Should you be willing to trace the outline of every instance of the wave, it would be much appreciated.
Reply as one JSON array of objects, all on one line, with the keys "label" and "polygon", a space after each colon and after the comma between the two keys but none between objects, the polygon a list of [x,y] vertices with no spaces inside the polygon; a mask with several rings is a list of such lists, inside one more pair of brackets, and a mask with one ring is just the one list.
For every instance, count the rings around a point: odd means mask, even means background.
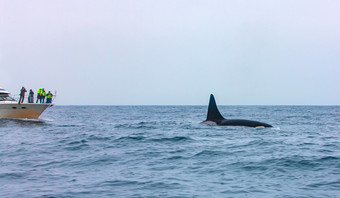
[{"label": "wave", "polygon": [[[313,158],[300,156],[294,156],[292,157],[281,158],[277,159],[271,160],[266,161],[269,163],[271,162],[277,166],[286,167],[284,168],[302,169],[306,170],[307,169],[312,169],[316,168],[321,167],[325,164],[327,168],[330,162],[331,163],[335,165],[337,164],[332,162],[340,161],[338,157],[329,156],[317,158]],[[339,162],[337,165],[339,166]]]},{"label": "wave", "polygon": [[93,141],[107,141],[111,139],[110,137],[104,137],[96,135],[91,135],[86,139]]},{"label": "wave", "polygon": [[202,150],[204,151],[201,151],[195,154],[193,157],[206,157],[204,158],[218,156],[230,155],[232,153],[228,152],[220,151],[206,150]]},{"label": "wave", "polygon": [[114,127],[114,128],[119,129],[157,129],[157,128],[154,124],[153,122],[147,123],[149,122],[139,122],[141,123],[127,124],[116,124]]},{"label": "wave", "polygon": [[86,143],[89,141],[82,139],[84,140],[77,141],[73,141],[66,144],[67,146],[63,149],[65,149],[69,151],[73,151],[85,149],[89,148],[90,146],[90,145]]},{"label": "wave", "polygon": [[111,181],[107,181],[101,182],[97,184],[98,187],[109,186],[121,186],[138,185],[142,185],[146,183],[144,182],[142,182],[130,180],[113,180]]},{"label": "wave", "polygon": [[141,136],[124,136],[123,137],[119,137],[119,138],[115,140],[117,141],[130,141],[128,140],[137,141],[143,140],[147,137]]},{"label": "wave", "polygon": [[77,141],[73,141],[68,143],[68,145],[82,144],[83,144],[89,141],[82,139],[84,140]]},{"label": "wave", "polygon": [[55,120],[48,118],[39,118],[38,120],[45,122],[53,122]]},{"label": "wave", "polygon": [[200,129],[200,127],[197,127],[197,122],[194,126],[192,123],[176,121],[170,121],[172,120],[168,121],[152,121],[148,122],[144,121],[136,123],[125,123],[115,124],[114,127],[116,129],[153,129],[170,128],[177,127],[180,129]]},{"label": "wave", "polygon": [[27,174],[20,172],[12,172],[10,173],[2,173],[0,174],[0,178],[5,179],[20,179],[26,176]]},{"label": "wave", "polygon": [[186,141],[190,141],[194,140],[189,137],[183,136],[175,136],[175,137],[159,138],[155,138],[150,140],[150,141],[157,142],[178,142]]},{"label": "wave", "polygon": [[173,156],[162,159],[165,160],[170,160],[170,161],[174,160],[174,161],[183,159],[187,159],[187,158],[182,156],[176,155],[177,156]]},{"label": "wave", "polygon": [[230,165],[236,168],[240,168],[247,171],[255,171],[257,170],[264,171],[268,169],[275,169],[281,172],[301,170],[305,171],[308,170],[313,170],[328,169],[334,167],[340,167],[340,161],[339,163],[340,158],[331,156],[322,157],[318,158],[309,158],[301,156],[287,156],[289,157],[276,158],[268,159],[260,161],[243,161],[235,162]]},{"label": "wave", "polygon": [[326,187],[330,188],[328,187],[334,187],[334,189],[338,189],[336,190],[340,189],[340,180],[338,179],[339,180],[331,181],[327,181],[314,183],[307,185],[308,187],[313,188]]},{"label": "wave", "polygon": [[162,143],[167,142],[172,142],[176,143],[177,142],[191,141],[194,140],[189,137],[181,136],[170,137],[158,138],[149,138],[144,136],[138,135],[140,136],[125,136],[117,138],[115,141],[140,141],[144,140],[146,141]]},{"label": "wave", "polygon": [[57,125],[56,127],[67,128],[76,127],[80,127],[84,125],[70,124],[61,124],[63,125]]}]

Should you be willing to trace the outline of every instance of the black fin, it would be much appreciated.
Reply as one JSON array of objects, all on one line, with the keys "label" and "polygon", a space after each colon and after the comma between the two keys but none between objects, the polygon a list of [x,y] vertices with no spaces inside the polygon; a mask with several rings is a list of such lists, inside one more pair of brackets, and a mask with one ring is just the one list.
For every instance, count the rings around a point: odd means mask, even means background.
[{"label": "black fin", "polygon": [[224,119],[222,115],[220,113],[217,107],[214,96],[213,95],[212,93],[210,96],[210,100],[209,102],[207,118],[206,120],[209,121],[218,121]]}]

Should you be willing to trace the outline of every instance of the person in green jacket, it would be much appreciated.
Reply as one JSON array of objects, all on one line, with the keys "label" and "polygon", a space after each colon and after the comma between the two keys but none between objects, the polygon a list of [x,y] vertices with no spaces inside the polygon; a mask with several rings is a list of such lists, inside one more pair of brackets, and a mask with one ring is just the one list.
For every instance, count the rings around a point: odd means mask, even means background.
[{"label": "person in green jacket", "polygon": [[45,91],[43,87],[41,96],[42,100],[42,103],[45,103],[46,92]]},{"label": "person in green jacket", "polygon": [[52,100],[53,94],[49,91],[46,96],[46,103],[52,103]]},{"label": "person in green jacket", "polygon": [[38,103],[38,99],[41,104],[41,102],[42,96],[41,98],[42,92],[42,88],[38,88],[40,89],[37,91],[37,98],[36,103]]}]

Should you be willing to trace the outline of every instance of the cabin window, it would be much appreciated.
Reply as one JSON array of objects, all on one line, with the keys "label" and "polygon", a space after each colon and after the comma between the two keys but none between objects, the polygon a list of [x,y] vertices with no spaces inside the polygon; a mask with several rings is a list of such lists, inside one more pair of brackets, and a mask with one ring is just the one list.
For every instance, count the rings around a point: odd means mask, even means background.
[{"label": "cabin window", "polygon": [[16,101],[14,99],[9,96],[0,96],[0,101]]}]

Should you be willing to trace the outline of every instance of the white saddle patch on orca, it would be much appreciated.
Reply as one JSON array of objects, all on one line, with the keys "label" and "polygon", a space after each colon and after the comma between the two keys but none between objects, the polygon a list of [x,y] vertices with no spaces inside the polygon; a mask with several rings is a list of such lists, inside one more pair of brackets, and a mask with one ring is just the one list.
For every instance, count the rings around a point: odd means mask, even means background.
[{"label": "white saddle patch on orca", "polygon": [[213,125],[217,125],[217,123],[213,121],[205,121],[203,122],[202,123],[202,124]]}]

